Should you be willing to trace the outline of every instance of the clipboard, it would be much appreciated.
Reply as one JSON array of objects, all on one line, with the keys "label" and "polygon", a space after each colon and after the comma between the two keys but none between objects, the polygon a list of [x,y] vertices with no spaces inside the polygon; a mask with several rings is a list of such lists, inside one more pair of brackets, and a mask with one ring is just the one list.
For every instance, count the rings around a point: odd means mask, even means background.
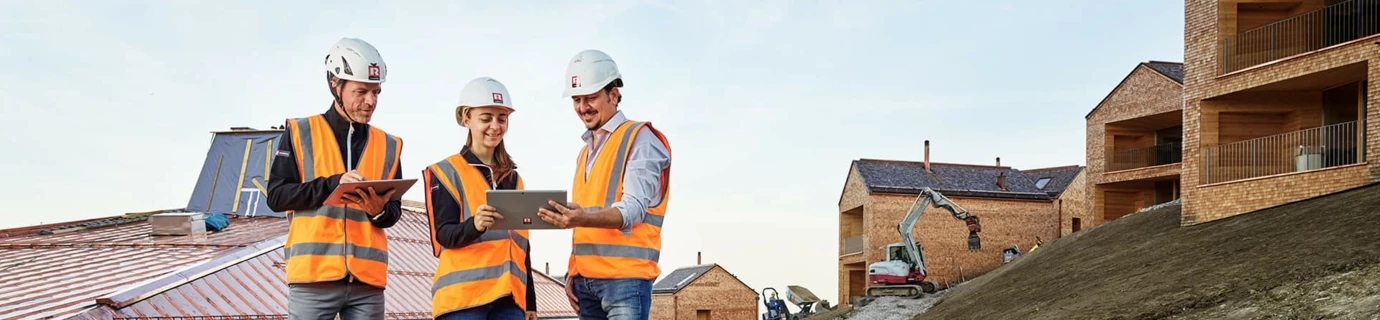
[{"label": "clipboard", "polygon": [[346,207],[347,202],[343,199],[343,195],[347,193],[353,193],[357,188],[367,190],[368,187],[373,187],[380,195],[385,194],[390,190],[397,190],[389,201],[402,200],[402,196],[418,179],[396,179],[394,180],[379,180],[344,183],[339,184],[324,203],[326,205]]}]

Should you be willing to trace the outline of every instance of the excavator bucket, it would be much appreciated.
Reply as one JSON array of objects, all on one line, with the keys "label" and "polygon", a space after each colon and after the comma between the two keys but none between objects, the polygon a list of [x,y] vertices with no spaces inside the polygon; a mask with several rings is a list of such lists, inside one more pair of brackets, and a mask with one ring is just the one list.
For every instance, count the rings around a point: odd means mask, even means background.
[{"label": "excavator bucket", "polygon": [[979,236],[975,233],[970,233],[968,240],[968,247],[970,251],[975,251],[980,250],[981,246],[980,240]]}]

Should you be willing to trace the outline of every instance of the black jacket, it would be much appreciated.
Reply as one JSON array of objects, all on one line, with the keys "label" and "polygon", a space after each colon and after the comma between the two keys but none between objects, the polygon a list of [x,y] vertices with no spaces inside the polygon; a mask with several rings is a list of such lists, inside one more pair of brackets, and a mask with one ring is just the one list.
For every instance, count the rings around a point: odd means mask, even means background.
[{"label": "black jacket", "polygon": [[[272,162],[267,197],[267,206],[278,213],[290,210],[308,210],[320,207],[338,185],[342,175],[338,174],[329,177],[302,182],[291,141],[291,132],[285,131],[279,141],[279,148]],[[342,158],[346,155],[347,137],[351,138],[352,154],[350,163],[357,165],[365,147],[370,130],[367,124],[356,123],[352,124],[332,108],[322,114],[336,138]],[[383,212],[369,220],[373,225],[380,228],[388,228],[395,224],[401,216],[401,201],[391,201],[385,204]],[[392,179],[402,179],[401,170],[397,170]],[[347,129],[354,125],[354,135],[348,135]],[[401,169],[401,159],[396,166]]]},{"label": "black jacket", "polygon": [[[471,243],[480,237],[483,233],[476,228],[472,218],[461,221],[461,209],[458,202],[443,185],[440,180],[432,178],[429,187],[431,202],[429,204],[434,211],[435,219],[433,234],[442,247],[449,248],[457,248]],[[529,283],[527,287],[527,311],[535,311],[536,298],[531,262],[530,243],[526,260],[527,276]],[[512,190],[517,189],[519,175],[515,172],[497,183],[497,190]],[[460,153],[470,165],[483,165],[482,161],[469,151],[468,147],[463,147]],[[493,181],[492,171],[486,167],[479,167],[486,181]]]}]

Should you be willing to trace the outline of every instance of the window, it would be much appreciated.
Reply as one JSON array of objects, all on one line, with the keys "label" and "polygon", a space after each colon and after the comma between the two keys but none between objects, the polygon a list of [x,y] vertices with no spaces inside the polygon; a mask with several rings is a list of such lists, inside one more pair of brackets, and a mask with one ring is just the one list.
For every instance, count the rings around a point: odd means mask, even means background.
[{"label": "window", "polygon": [[1045,186],[1050,182],[1051,178],[1047,177],[1043,178],[1040,178],[1036,183],[1037,190],[1038,189],[1044,189]]},{"label": "window", "polygon": [[709,320],[711,319],[710,310],[697,310],[696,315],[696,319],[699,320]]},{"label": "window", "polygon": [[1081,230],[1081,220],[1082,219],[1074,217],[1076,218],[1072,218],[1072,232],[1077,232]]}]

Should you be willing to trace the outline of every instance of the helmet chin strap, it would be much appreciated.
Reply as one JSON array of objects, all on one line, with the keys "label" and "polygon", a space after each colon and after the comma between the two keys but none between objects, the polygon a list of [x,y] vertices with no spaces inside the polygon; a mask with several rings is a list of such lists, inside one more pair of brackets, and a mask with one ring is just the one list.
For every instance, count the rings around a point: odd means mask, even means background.
[{"label": "helmet chin strap", "polygon": [[343,87],[346,82],[342,79],[337,80],[337,84],[332,92],[336,104],[341,110],[341,112],[350,123],[360,123],[354,119],[348,110],[343,104],[343,100],[339,91],[343,91]]}]

